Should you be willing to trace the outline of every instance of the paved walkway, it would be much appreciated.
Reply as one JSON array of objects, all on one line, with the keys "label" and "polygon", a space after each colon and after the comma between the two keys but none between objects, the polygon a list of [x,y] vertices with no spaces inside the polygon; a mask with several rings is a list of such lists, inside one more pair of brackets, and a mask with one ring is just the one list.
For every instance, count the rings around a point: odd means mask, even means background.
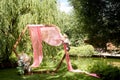
[{"label": "paved walkway", "polygon": [[113,54],[111,54],[106,52],[104,53],[94,54],[93,57],[107,57],[116,58],[120,58],[120,54],[111,53]]}]

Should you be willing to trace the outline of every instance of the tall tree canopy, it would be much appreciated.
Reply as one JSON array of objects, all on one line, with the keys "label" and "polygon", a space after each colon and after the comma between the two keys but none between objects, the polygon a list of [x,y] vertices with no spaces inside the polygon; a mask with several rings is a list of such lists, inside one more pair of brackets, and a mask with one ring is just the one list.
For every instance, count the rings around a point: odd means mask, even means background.
[{"label": "tall tree canopy", "polygon": [[[54,24],[59,25],[59,20],[60,22],[58,15],[57,3],[56,0],[0,0],[0,44],[1,42],[0,47],[0,62],[4,60],[8,60],[11,53],[12,53],[12,49],[13,45],[21,32],[26,25],[29,24]],[[33,51],[31,51],[31,46],[28,34],[26,33],[22,39],[21,41],[22,41],[19,45],[19,47],[17,48],[20,52],[25,49],[25,52]],[[47,50],[50,54],[50,52],[49,50],[53,48],[51,48]],[[52,53],[57,50],[53,49]]]},{"label": "tall tree canopy", "polygon": [[91,44],[101,47],[101,46],[105,46],[105,43],[109,41],[117,42],[118,43],[120,39],[120,10],[120,1],[118,0],[69,0],[73,6],[78,19],[79,25],[78,27],[81,29],[82,29],[83,32],[88,34],[88,37]]}]

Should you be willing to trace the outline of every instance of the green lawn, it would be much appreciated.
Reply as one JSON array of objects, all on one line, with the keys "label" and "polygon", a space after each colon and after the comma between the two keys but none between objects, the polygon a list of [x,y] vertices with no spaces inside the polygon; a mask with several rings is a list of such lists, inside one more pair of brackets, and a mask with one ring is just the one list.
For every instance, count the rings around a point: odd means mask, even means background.
[{"label": "green lawn", "polygon": [[101,80],[99,79],[85,75],[86,74],[73,73],[68,71],[64,69],[63,71],[59,71],[58,73],[50,74],[52,73],[45,74],[47,73],[38,74],[26,75],[22,76],[17,74],[17,69],[4,69],[0,70],[0,80]]},{"label": "green lawn", "polygon": [[[18,72],[17,68],[7,69],[0,69],[0,80],[102,80],[97,78],[96,78],[86,75],[87,74],[75,73],[67,71],[67,68],[66,61],[64,60],[58,72],[53,74],[54,73],[47,73],[49,74],[45,73],[39,74],[26,75],[20,76],[22,75],[18,75],[17,70]],[[94,62],[98,61],[96,62],[101,61],[99,62],[105,61],[104,59],[100,59],[86,58],[80,58],[74,57],[76,58],[71,58],[71,61],[73,68],[78,69],[79,69],[83,70],[88,71],[88,67],[93,65],[94,63]],[[58,64],[58,60],[56,61],[57,63],[53,62],[55,61],[49,60],[51,61],[46,61],[46,64],[42,63],[40,67],[33,70],[35,71],[47,69],[47,70],[51,69],[55,69],[56,68],[55,64],[56,65]],[[98,69],[99,66],[95,68],[93,69]],[[111,71],[114,72],[116,71]]]}]

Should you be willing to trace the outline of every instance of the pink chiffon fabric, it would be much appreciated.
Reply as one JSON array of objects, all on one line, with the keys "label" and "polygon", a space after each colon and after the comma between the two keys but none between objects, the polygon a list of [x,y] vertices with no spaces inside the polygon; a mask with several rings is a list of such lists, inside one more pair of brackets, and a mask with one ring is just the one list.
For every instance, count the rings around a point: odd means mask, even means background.
[{"label": "pink chiffon fabric", "polygon": [[38,67],[40,63],[41,63],[43,58],[42,47],[42,39],[40,27],[28,27],[31,39],[32,43],[33,51],[33,65],[32,63],[31,67]]},{"label": "pink chiffon fabric", "polygon": [[62,40],[62,36],[57,27],[46,27],[43,25],[28,25],[28,28],[30,35],[32,43],[33,51],[33,65],[32,63],[31,67],[39,67],[40,63],[41,63],[43,58],[42,47],[42,41],[43,41],[49,44],[49,45],[56,46],[60,46],[62,43],[61,38]]},{"label": "pink chiffon fabric", "polygon": [[99,76],[98,76],[94,73],[89,73],[84,71],[78,70],[74,70],[72,67],[70,60],[69,54],[66,49],[66,45],[64,44],[62,40],[63,40],[63,37],[60,32],[58,28],[56,27],[46,27],[43,25],[28,25],[28,28],[30,35],[32,43],[33,51],[33,65],[32,63],[31,67],[39,67],[40,63],[41,63],[43,58],[42,47],[42,41],[43,41],[49,44],[50,45],[55,46],[59,46],[63,43],[64,48],[66,56],[66,61],[68,70],[72,72],[85,73],[85,74],[99,78]]},{"label": "pink chiffon fabric", "polygon": [[41,30],[41,34],[43,42],[44,41],[48,44],[52,46],[60,46],[62,43],[61,38],[62,38],[61,34],[58,29],[57,27],[42,27]]},{"label": "pink chiffon fabric", "polygon": [[67,45],[66,47],[66,44],[63,44],[66,56],[67,67],[70,72],[71,72],[84,73],[88,75],[93,77],[100,78],[96,73],[91,73],[77,69],[76,70],[74,69],[73,68],[71,64],[69,54],[67,50],[66,49]]}]

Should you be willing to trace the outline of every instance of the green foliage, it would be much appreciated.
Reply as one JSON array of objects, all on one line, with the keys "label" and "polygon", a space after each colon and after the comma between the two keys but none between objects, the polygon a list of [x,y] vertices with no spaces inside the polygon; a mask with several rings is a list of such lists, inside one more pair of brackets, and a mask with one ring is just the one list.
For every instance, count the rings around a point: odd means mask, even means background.
[{"label": "green foliage", "polygon": [[96,61],[98,62],[94,62],[92,66],[89,66],[89,69],[90,71],[98,74],[102,80],[119,80],[120,78],[119,74],[120,76],[120,68],[110,65],[109,65],[104,61]]},{"label": "green foliage", "polygon": [[81,45],[83,46],[75,47],[71,47],[71,49],[69,53],[72,55],[81,56],[81,57],[83,56],[86,57],[84,56],[88,57],[92,56],[92,55],[97,53],[94,51],[94,47],[91,45]]},{"label": "green foliage", "polygon": [[[74,10],[71,10],[71,12],[67,14],[63,12],[59,12],[58,14],[58,18],[59,24],[58,25],[60,28],[63,34],[65,33],[65,35],[66,33],[69,38],[71,42],[71,45],[75,46],[80,44],[83,43],[83,39],[85,36],[86,35],[82,32],[81,28],[81,24],[79,27],[79,23],[78,20],[79,20],[75,14]],[[79,44],[77,43],[78,44],[74,43],[78,40],[79,40]]]},{"label": "green foliage", "polygon": [[[16,41],[19,35],[28,23],[29,24],[54,24],[60,27],[62,33],[67,33],[70,38],[74,44],[75,39],[80,35],[78,33],[76,36],[76,31],[79,32],[79,30],[75,27],[76,21],[76,20],[74,17],[74,15],[67,14],[60,12],[57,8],[57,4],[56,0],[22,0],[18,1],[12,0],[1,0],[0,3],[0,19],[1,17],[0,24],[0,44],[1,42],[0,49],[1,47],[0,54],[0,62],[4,60],[9,60],[9,56],[10,56],[12,52],[12,48]],[[32,50],[30,38],[28,32],[29,31],[27,31],[22,38],[20,42],[17,47],[17,52],[20,53],[23,51],[26,53],[31,54],[32,52]],[[48,45],[43,43],[43,50],[45,58],[46,56],[46,55],[54,57],[57,52],[60,49],[58,48],[53,48],[52,46],[48,46]],[[73,22],[74,20],[74,24]]]},{"label": "green foliage", "polygon": [[114,41],[119,43],[120,29],[119,24],[120,26],[120,18],[119,13],[120,15],[120,9],[119,11],[120,7],[120,1],[108,0],[68,0],[72,3],[71,4],[74,8],[75,14],[78,21],[78,26],[77,28],[81,29],[82,32],[88,35],[89,40],[90,38],[90,43],[98,47],[102,47],[106,45],[104,44],[109,41],[110,39],[110,41]]},{"label": "green foliage", "polygon": [[24,70],[23,67],[19,66],[18,68],[17,66],[18,73],[19,75],[23,75],[24,74]]},{"label": "green foliage", "polygon": [[[0,62],[4,60],[9,60],[9,56],[10,56],[12,52],[12,48],[16,41],[19,35],[26,26],[28,24],[54,24],[58,25],[60,20],[59,21],[57,6],[56,0],[22,0],[18,1],[14,0],[1,0],[0,3],[0,35],[0,44],[1,42],[0,49]],[[28,32],[29,31],[27,31],[22,38],[17,48],[17,52],[20,53],[23,51],[26,53],[32,53],[32,51],[30,39]],[[54,52],[55,54],[57,49],[56,49],[52,47],[48,47],[50,48],[48,51],[47,49],[49,48],[45,47],[47,48],[44,48],[46,54],[49,54],[50,49]],[[44,45],[47,46],[49,45]]]},{"label": "green foliage", "polygon": [[17,71],[18,69],[18,74],[22,75],[26,72],[24,72],[24,68],[25,64],[24,64],[23,60],[18,60],[18,64]]},{"label": "green foliage", "polygon": [[[80,26],[78,22],[78,18],[76,18],[76,16],[73,10],[72,13],[69,15],[63,15],[67,17],[63,17],[65,18],[65,22],[63,22],[63,26],[65,27],[62,28],[64,33],[67,34],[71,42],[71,45],[76,46],[84,42],[83,41],[83,40],[86,35],[87,34],[83,33],[81,26],[83,25],[81,24]],[[79,43],[76,43],[77,42]]]},{"label": "green foliage", "polygon": [[56,73],[45,74],[47,73],[40,74],[26,75],[20,76],[16,74],[16,69],[3,69],[5,70],[0,70],[0,76],[1,80],[101,80],[93,77],[90,77],[83,74],[68,72],[67,70],[65,71],[60,72]]},{"label": "green foliage", "polygon": [[[119,76],[119,72],[117,67],[114,67],[110,65],[109,67],[107,64],[107,62],[105,62],[105,59],[100,58],[96,60],[95,58],[93,61],[93,58],[79,58],[73,57],[75,58],[71,58],[72,66],[74,65],[78,67],[77,69],[88,71],[88,69],[91,73],[92,72],[99,74],[104,74],[104,76],[102,77],[99,79],[100,78],[96,78],[89,76],[88,76],[85,74],[76,73],[70,72],[67,70],[67,67],[66,62],[63,62],[62,65],[57,73],[45,73],[37,74],[27,75],[23,75],[21,76],[17,75],[16,71],[16,67],[15,69],[0,69],[0,76],[1,80],[112,80],[116,80],[117,79],[116,78],[108,77],[110,76],[114,76],[118,74]],[[48,70],[52,70],[51,66],[55,68],[54,64],[55,65],[57,64],[53,63],[51,59],[50,59],[48,63],[46,63],[50,65],[49,66],[47,65],[49,67],[43,66],[42,66],[38,69],[35,70],[38,71],[43,69],[46,70],[44,69]],[[58,58],[56,61],[57,62],[59,62]],[[108,75],[108,76],[105,76],[105,74]],[[119,80],[119,79],[118,77],[117,80]],[[107,74],[110,73],[110,75]],[[113,78],[111,79],[109,78]],[[117,74],[114,74],[115,73]],[[104,77],[104,79],[103,78]]]}]

